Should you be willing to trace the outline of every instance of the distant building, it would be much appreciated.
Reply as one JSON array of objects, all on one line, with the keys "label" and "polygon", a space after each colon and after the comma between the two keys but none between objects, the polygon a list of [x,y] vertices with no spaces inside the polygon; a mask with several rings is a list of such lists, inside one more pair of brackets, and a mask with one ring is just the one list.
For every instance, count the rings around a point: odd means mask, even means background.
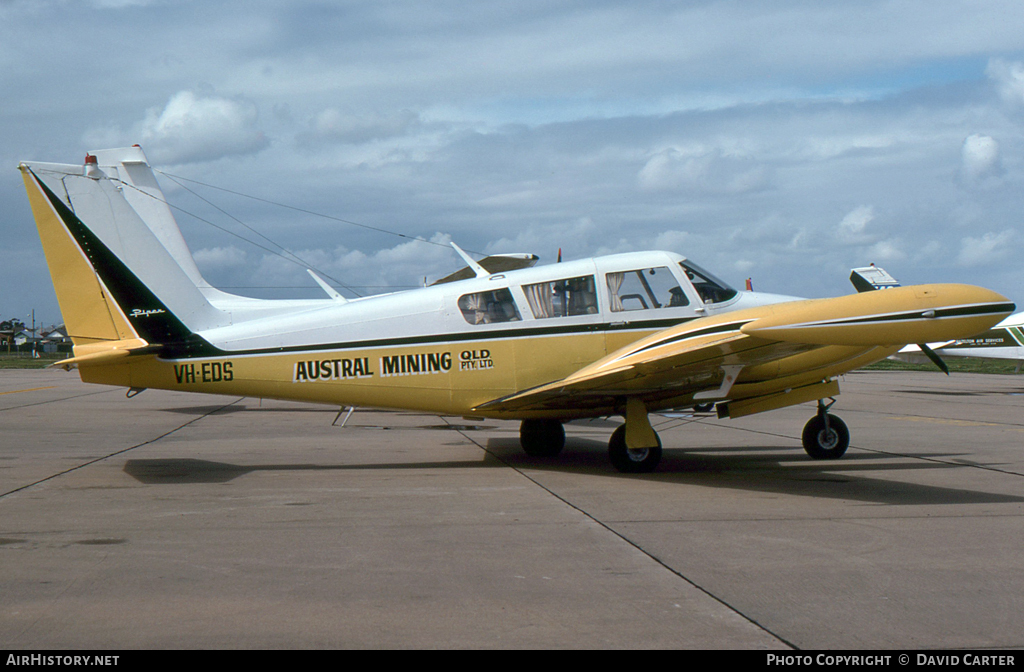
[{"label": "distant building", "polygon": [[67,343],[71,342],[64,324],[57,326],[53,326],[39,330],[40,335],[40,340],[44,343]]},{"label": "distant building", "polygon": [[69,352],[71,345],[71,340],[67,332],[66,326],[62,324],[58,326],[53,326],[39,330],[41,335],[40,342],[42,351],[46,353]]},{"label": "distant building", "polygon": [[0,322],[0,345],[4,345],[6,349],[10,349],[14,345],[16,334],[24,329],[24,324],[17,320],[5,320]]}]

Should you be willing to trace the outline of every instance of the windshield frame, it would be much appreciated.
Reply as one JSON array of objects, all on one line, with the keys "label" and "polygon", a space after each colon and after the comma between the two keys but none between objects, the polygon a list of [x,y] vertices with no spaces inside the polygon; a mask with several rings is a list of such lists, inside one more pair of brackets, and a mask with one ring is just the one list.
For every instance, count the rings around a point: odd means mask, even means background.
[{"label": "windshield frame", "polygon": [[[700,298],[703,303],[712,305],[726,303],[736,298],[740,292],[688,258],[679,262],[683,274]],[[707,282],[699,283],[695,282],[691,274],[696,274]]]}]

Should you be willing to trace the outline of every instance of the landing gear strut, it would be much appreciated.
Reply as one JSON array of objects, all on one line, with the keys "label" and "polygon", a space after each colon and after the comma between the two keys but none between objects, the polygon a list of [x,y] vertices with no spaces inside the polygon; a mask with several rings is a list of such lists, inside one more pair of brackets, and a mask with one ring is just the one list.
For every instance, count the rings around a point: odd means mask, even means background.
[{"label": "landing gear strut", "polygon": [[636,449],[631,449],[626,446],[626,425],[621,425],[613,433],[609,442],[609,458],[615,468],[619,471],[625,473],[647,473],[653,471],[660,461],[662,454],[661,438],[654,434],[657,444],[653,446]]},{"label": "landing gear strut", "polygon": [[827,404],[822,400],[818,400],[818,413],[805,425],[802,435],[803,446],[808,455],[815,459],[839,459],[846,451],[849,445],[849,430],[841,419],[826,412],[835,402],[834,398]]},{"label": "landing gear strut", "polygon": [[609,458],[615,468],[624,473],[646,473],[654,470],[660,461],[662,453],[661,441],[650,423],[646,406],[641,399],[635,397],[626,399],[624,418],[626,422],[614,431],[609,442]]},{"label": "landing gear strut", "polygon": [[521,446],[526,454],[535,457],[553,457],[559,454],[564,447],[565,439],[564,429],[561,421],[548,419],[528,419],[522,421],[520,431],[520,440]]}]

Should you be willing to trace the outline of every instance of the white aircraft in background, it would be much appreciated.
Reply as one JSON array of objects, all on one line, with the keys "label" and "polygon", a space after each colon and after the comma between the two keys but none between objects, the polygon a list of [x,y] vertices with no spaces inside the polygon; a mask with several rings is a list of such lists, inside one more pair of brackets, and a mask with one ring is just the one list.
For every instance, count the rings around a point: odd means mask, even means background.
[{"label": "white aircraft in background", "polygon": [[[1016,362],[1016,373],[1020,372],[1024,361],[1024,312],[1011,315],[985,332],[966,338],[961,338],[924,344],[910,344],[888,358],[914,364],[925,364],[932,360],[948,373],[948,369],[936,361],[934,355],[941,359],[952,357],[967,357],[985,360]],[[851,281],[859,292],[899,287],[900,283],[884,270],[873,265],[855,269],[851,272]]]},{"label": "white aircraft in background", "polygon": [[[1015,373],[1020,373],[1024,364],[1024,312],[1012,315],[985,332],[972,337],[927,344],[939,357],[967,357],[993,361],[1008,361],[1016,363]],[[889,358],[910,363],[925,363],[929,359],[917,345],[908,345]]]},{"label": "white aircraft in background", "polygon": [[817,400],[818,410],[803,430],[803,447],[813,459],[839,459],[850,444],[846,424],[827,411],[840,391],[837,376],[888,357],[906,344],[962,338],[988,329],[1016,308],[1005,297],[984,288],[955,284],[931,284],[813,300],[734,290],[680,254],[658,251],[614,255],[532,267],[533,256],[503,257],[489,267],[464,255],[470,270],[428,287],[348,300],[321,281],[328,299],[262,300],[229,294],[210,286],[200,275],[141,148],[94,151],[79,165],[31,162],[20,166],[62,313],[74,346],[74,356],[57,365],[77,369],[83,381],[127,387],[131,393],[150,388],[521,420],[520,441],[527,454],[556,456],[564,445],[563,423],[569,419],[621,415],[625,420],[608,441],[613,466],[624,472],[650,472],[661,458],[661,442],[649,421],[648,413],[714,403],[720,417],[735,418]]}]

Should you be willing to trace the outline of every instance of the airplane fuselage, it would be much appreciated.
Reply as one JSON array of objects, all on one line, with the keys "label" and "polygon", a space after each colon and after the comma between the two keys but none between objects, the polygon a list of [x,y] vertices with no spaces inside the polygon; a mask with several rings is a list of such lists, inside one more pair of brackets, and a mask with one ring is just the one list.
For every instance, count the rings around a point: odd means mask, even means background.
[{"label": "airplane fuselage", "polygon": [[[135,357],[121,365],[79,366],[83,381],[123,386],[312,401],[341,405],[398,408],[465,415],[482,403],[564,377],[651,333],[701,317],[795,298],[693,285],[681,255],[665,252],[643,252],[608,256],[514,271],[413,290],[343,302],[328,300],[306,301],[303,310],[197,332],[210,347],[201,355],[172,359],[155,356]],[[723,302],[704,301],[716,290]]]}]

